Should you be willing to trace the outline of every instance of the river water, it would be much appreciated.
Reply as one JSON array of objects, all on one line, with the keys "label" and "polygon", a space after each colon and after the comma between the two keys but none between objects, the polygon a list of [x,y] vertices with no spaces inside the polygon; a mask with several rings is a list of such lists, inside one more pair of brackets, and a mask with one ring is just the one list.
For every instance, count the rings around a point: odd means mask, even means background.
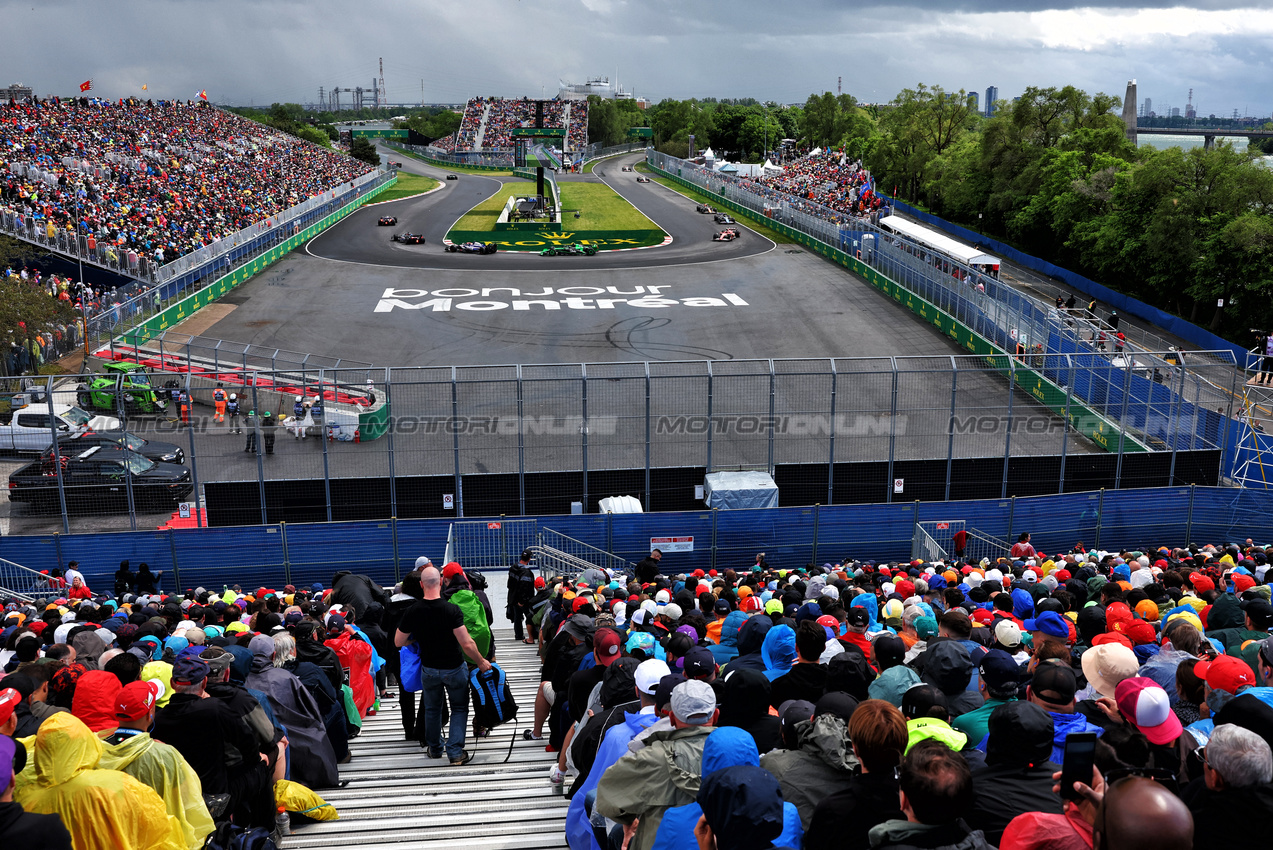
[{"label": "river water", "polygon": [[[1204,137],[1185,135],[1176,136],[1172,135],[1143,135],[1139,137],[1139,145],[1163,149],[1171,147],[1179,147],[1186,150],[1205,145]],[[1244,150],[1248,144],[1248,139],[1244,136],[1217,136],[1217,140],[1225,140],[1239,150]],[[1273,156],[1263,156],[1262,160],[1266,167],[1273,168]]]}]

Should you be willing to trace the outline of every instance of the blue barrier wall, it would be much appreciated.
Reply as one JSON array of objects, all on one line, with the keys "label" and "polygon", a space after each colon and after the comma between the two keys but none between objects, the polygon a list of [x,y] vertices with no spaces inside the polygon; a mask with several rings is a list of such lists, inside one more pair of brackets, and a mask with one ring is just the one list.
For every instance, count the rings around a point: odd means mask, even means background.
[{"label": "blue barrier wall", "polygon": [[[656,514],[528,517],[548,528],[635,562],[648,553],[651,537],[694,537],[693,552],[664,554],[664,571],[750,567],[757,552],[765,552],[770,565],[787,568],[851,558],[876,561],[909,559],[916,522],[961,520],[967,528],[1008,541],[1028,530],[1039,552],[1069,551],[1074,546],[1141,549],[1251,539],[1273,541],[1273,492],[1226,488],[1174,487],[1154,489],[1105,491],[998,500],[800,507],[741,511],[699,511]],[[142,562],[165,572],[161,585],[167,591],[201,586],[219,591],[223,585],[266,586],[329,584],[335,571],[345,569],[366,573],[388,585],[412,568],[415,558],[424,553],[439,564],[446,550],[449,520],[376,521],[68,535],[9,537],[0,539],[0,557],[40,571],[78,560],[91,588],[109,588],[119,561],[127,558],[134,569]]]},{"label": "blue barrier wall", "polygon": [[1069,270],[1032,256],[992,238],[952,223],[900,201],[895,200],[890,203],[896,210],[940,229],[952,236],[981,247],[1010,261],[1063,281],[1071,288],[1110,304],[1113,308],[1151,323],[1203,350],[1230,350],[1239,364],[1246,365],[1247,350],[1181,318],[1100,284]]}]

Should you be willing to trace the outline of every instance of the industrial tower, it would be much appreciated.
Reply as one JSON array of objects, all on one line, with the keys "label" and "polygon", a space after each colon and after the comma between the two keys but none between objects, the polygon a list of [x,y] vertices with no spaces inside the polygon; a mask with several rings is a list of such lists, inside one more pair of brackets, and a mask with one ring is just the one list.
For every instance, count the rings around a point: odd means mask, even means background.
[{"label": "industrial tower", "polygon": [[379,69],[380,73],[376,91],[376,105],[378,108],[387,106],[387,99],[383,68],[383,58],[379,58]]}]

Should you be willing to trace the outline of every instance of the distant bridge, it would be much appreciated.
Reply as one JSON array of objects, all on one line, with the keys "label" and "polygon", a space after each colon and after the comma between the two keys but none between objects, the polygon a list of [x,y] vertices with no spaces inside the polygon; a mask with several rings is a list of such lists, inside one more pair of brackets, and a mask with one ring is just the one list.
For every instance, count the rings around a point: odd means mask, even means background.
[{"label": "distant bridge", "polygon": [[1273,138],[1273,130],[1259,129],[1243,129],[1239,130],[1220,128],[1151,128],[1138,127],[1129,130],[1129,138],[1135,144],[1138,135],[1155,135],[1200,136],[1204,138],[1204,144],[1207,149],[1213,148],[1216,137],[1232,136],[1237,137],[1246,137],[1252,141],[1258,139]]}]

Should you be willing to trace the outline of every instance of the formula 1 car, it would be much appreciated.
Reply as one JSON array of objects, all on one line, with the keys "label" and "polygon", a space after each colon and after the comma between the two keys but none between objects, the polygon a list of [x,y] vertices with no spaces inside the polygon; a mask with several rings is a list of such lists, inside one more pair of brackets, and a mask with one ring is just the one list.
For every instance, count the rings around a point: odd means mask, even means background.
[{"label": "formula 1 car", "polygon": [[732,241],[740,237],[740,231],[736,228],[725,228],[725,229],[713,235],[712,240],[722,242]]},{"label": "formula 1 car", "polygon": [[727,214],[719,213],[714,216],[714,222],[722,224],[732,224],[737,223]]},{"label": "formula 1 car", "polygon": [[715,214],[716,210],[712,207],[708,205],[699,204],[696,208],[696,211],[701,214]]},{"label": "formula 1 car", "polygon": [[597,252],[597,248],[592,245],[587,245],[580,243],[572,243],[574,244],[558,247],[550,247],[546,248],[540,252],[540,256],[594,256]]},{"label": "formula 1 car", "polygon": [[391,241],[406,244],[425,244],[426,240],[422,234],[416,234],[408,232],[401,234],[394,234]]},{"label": "formula 1 car", "polygon": [[445,252],[454,252],[486,255],[496,253],[497,249],[496,243],[492,242],[478,242],[474,241],[457,244],[451,244],[445,245]]},{"label": "formula 1 car", "polygon": [[634,170],[632,166],[623,166],[621,170],[624,172],[630,172]]},{"label": "formula 1 car", "polygon": [[458,180],[458,175],[454,174],[455,173],[451,173],[446,175],[446,180]]},{"label": "formula 1 car", "polygon": [[402,169],[402,163],[395,161],[388,161],[388,167],[396,169]]},{"label": "formula 1 car", "polygon": [[651,183],[650,178],[645,176],[639,176],[635,179],[637,183]]},{"label": "formula 1 car", "polygon": [[381,216],[377,222],[378,226],[395,226],[397,223],[397,218],[393,216]]}]

